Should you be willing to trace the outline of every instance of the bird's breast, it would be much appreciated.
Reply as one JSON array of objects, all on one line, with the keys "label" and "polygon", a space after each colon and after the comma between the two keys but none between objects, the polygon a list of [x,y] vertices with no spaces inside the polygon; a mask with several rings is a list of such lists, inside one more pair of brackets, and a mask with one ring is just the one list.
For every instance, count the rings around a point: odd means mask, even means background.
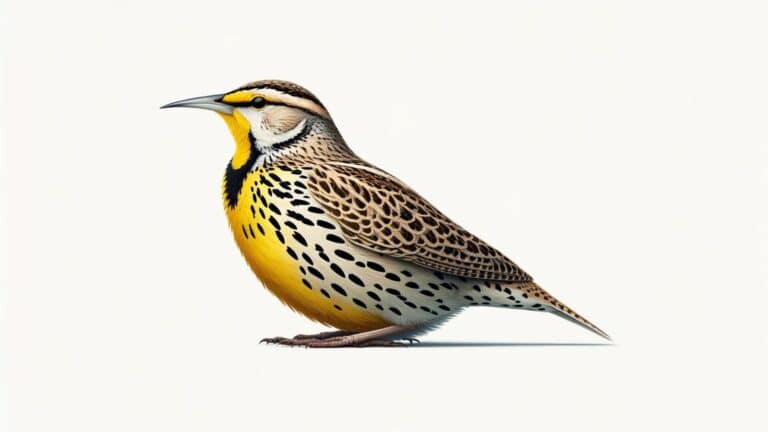
[{"label": "bird's breast", "polygon": [[320,207],[316,206],[307,189],[308,174],[299,169],[287,169],[269,166],[255,169],[246,175],[234,206],[230,206],[226,191],[224,199],[227,216],[237,244],[248,264],[264,285],[284,303],[312,319],[344,330],[361,331],[384,327],[391,324],[371,311],[356,306],[351,299],[343,298],[326,286],[327,275],[323,258],[330,259],[324,245],[327,235],[336,229],[336,224]]},{"label": "bird's breast", "polygon": [[[463,281],[390,256],[383,255],[352,243],[346,237],[339,223],[311,195],[308,188],[309,176],[305,170],[265,164],[248,173],[237,196],[236,205],[229,206],[225,195],[227,214],[236,241],[250,267],[267,288],[290,307],[317,321],[348,331],[365,331],[392,325],[415,325],[453,314],[467,303],[466,298],[458,294]],[[338,203],[337,211],[349,211],[343,203]]]}]

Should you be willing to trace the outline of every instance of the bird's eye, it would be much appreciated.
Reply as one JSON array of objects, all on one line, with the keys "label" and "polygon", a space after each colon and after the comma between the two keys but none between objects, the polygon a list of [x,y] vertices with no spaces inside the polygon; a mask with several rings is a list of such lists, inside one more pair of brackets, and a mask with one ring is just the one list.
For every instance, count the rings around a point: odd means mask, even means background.
[{"label": "bird's eye", "polygon": [[266,104],[266,100],[262,97],[255,97],[251,102],[252,107],[257,108],[261,108],[265,106]]}]

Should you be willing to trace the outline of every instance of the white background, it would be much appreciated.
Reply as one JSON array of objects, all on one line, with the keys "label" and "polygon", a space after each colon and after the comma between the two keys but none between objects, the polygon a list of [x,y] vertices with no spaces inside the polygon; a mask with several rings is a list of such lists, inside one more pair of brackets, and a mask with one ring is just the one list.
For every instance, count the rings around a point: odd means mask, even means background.
[{"label": "white background", "polygon": [[[3,330],[8,426],[11,431],[513,430],[766,430],[768,339],[768,15],[764,2],[643,1],[517,2],[504,6],[476,1],[460,6],[389,2],[384,6],[318,2],[134,2],[72,1],[5,1],[3,8],[2,166],[4,271]],[[258,345],[262,337],[323,330],[270,297],[250,273],[231,239],[220,201],[220,180],[233,146],[224,124],[212,113],[188,110],[161,111],[156,108],[175,99],[227,91],[248,81],[266,78],[294,80],[315,92],[329,108],[346,139],[358,154],[398,175],[460,223],[509,255],[550,291],[609,332],[617,344],[605,346],[594,336],[554,316],[492,309],[469,310],[423,341],[454,343],[405,349],[304,350]]]}]

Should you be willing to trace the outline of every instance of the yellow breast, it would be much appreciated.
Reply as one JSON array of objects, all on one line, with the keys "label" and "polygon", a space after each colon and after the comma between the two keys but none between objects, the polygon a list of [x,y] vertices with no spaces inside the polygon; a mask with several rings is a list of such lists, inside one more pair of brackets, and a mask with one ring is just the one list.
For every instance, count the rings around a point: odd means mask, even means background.
[{"label": "yellow breast", "polygon": [[321,246],[322,240],[309,229],[303,229],[299,214],[306,206],[293,208],[290,202],[297,200],[307,201],[306,176],[297,171],[261,167],[248,173],[239,192],[235,206],[231,207],[225,195],[226,213],[237,244],[248,264],[264,285],[284,303],[313,320],[347,331],[364,331],[384,327],[390,324],[376,314],[354,306],[343,299],[331,299],[323,294],[324,288],[307,276],[307,272],[312,270],[308,262],[304,262],[304,254]]}]

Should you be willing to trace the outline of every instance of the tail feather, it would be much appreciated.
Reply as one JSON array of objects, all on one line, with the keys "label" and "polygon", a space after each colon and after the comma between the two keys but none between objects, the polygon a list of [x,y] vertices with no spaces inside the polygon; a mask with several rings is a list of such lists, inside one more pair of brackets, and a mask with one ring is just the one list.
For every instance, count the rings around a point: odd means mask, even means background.
[{"label": "tail feather", "polygon": [[539,292],[541,296],[547,303],[546,309],[550,312],[582,327],[604,338],[609,341],[612,341],[611,337],[601,329],[549,294],[536,284],[533,284]]},{"label": "tail feather", "polygon": [[[489,303],[483,303],[492,306],[513,307],[541,311],[548,311],[580,326],[610,341],[610,336],[598,327],[552,296],[533,281],[524,283],[506,284],[497,284],[486,283],[484,288],[475,284],[475,290],[482,290],[489,295]],[[470,303],[471,306],[479,303]]]},{"label": "tail feather", "polygon": [[605,332],[598,327],[587,320],[579,316],[578,315],[574,316],[561,310],[556,307],[550,306],[548,309],[550,312],[556,315],[580,326],[600,336],[609,341],[612,341],[611,337]]}]

